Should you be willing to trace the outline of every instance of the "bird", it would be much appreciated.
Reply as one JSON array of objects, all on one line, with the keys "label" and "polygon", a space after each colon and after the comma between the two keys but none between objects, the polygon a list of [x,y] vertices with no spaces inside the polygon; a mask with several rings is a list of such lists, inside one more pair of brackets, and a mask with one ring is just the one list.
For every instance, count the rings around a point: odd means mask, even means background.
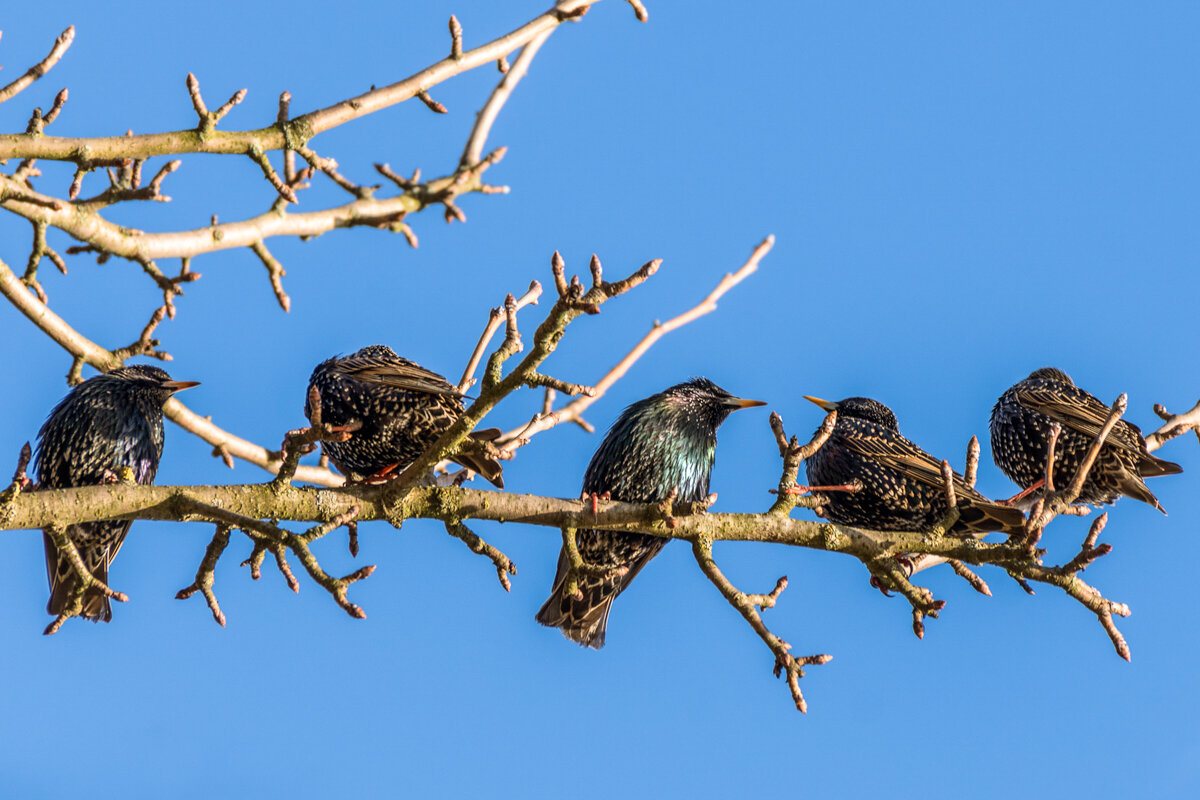
[{"label": "bird", "polygon": [[[304,412],[311,422],[315,411],[311,406],[312,388],[318,389],[322,423],[332,426],[357,426],[346,441],[326,441],[322,444],[331,461],[352,481],[375,481],[396,475],[422,455],[464,412],[463,395],[442,376],[400,356],[385,345],[369,345],[347,356],[335,356],[317,365],[309,380],[309,397]],[[456,455],[454,461],[480,474],[498,488],[504,488],[501,465],[495,458],[474,452]],[[494,441],[502,431],[492,428],[473,432],[469,438],[478,442]]]},{"label": "bird", "polygon": [[[808,482],[815,487],[859,483],[858,491],[828,491],[829,502],[823,506],[823,515],[834,523],[872,530],[893,531],[927,531],[940,522],[948,511],[941,462],[900,434],[896,416],[885,404],[869,398],[851,397],[835,402],[804,396],[826,411],[837,411],[837,419],[829,439],[806,461]],[[994,502],[967,485],[963,477],[954,471],[953,482],[959,518],[950,529],[951,534],[964,535],[998,531],[1013,534],[1023,531],[1025,517],[1019,509]]]},{"label": "bird", "polygon": [[[677,501],[700,502],[709,497],[710,474],[715,460],[716,431],[730,413],[738,409],[766,405],[761,401],[737,398],[705,378],[694,378],[629,405],[613,424],[588,465],[582,487],[585,496],[605,495],[619,501],[641,503],[662,502],[674,494]],[[582,528],[576,532],[577,550],[586,564],[608,568],[605,574],[578,575],[578,594],[567,593],[570,562],[565,549],[560,554],[550,596],[535,617],[544,626],[559,628],[566,638],[597,650],[605,645],[607,621],[614,600],[669,540],[657,536]]]},{"label": "bird", "polygon": [[[1049,366],[1035,370],[1002,394],[993,408],[990,420],[991,446],[994,463],[1023,490],[1036,489],[1044,479],[1050,429],[1054,422],[1060,423],[1061,429],[1055,448],[1053,482],[1055,487],[1064,488],[1072,482],[1087,453],[1111,412],[1110,408],[1085,390],[1078,388],[1064,371]],[[1108,436],[1087,476],[1076,502],[1084,504],[1113,504],[1122,494],[1147,503],[1165,514],[1165,510],[1144,483],[1144,478],[1181,473],[1181,465],[1157,458],[1148,452],[1140,429],[1128,421],[1118,420]]]},{"label": "bird", "polygon": [[[40,430],[35,463],[39,487],[53,489],[114,483],[127,468],[136,484],[152,484],[162,455],[164,439],[162,406],[174,393],[200,384],[193,381],[173,381],[166,371],[154,366],[138,365],[119,368],[91,378],[74,387],[52,411]],[[97,579],[107,585],[109,568],[122,545],[132,521],[108,520],[67,525],[66,531],[88,570]],[[69,606],[78,578],[69,560],[58,549],[49,534],[43,534],[50,593],[47,612],[60,617]],[[109,598],[93,587],[83,594],[80,616],[93,621],[111,622],[112,615]]]}]

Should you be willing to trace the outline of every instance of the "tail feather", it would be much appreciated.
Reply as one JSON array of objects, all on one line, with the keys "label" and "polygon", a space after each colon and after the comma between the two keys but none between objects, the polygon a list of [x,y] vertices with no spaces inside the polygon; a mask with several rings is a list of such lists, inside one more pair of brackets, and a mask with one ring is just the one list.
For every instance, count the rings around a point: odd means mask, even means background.
[{"label": "tail feather", "polygon": [[607,621],[613,602],[622,589],[622,578],[614,572],[603,576],[581,576],[578,581],[579,595],[567,595],[566,574],[568,565],[565,553],[560,555],[558,569],[550,596],[534,618],[544,626],[559,628],[565,637],[582,645],[596,649],[602,648],[605,642]]},{"label": "tail feather", "polygon": [[1183,470],[1179,464],[1161,459],[1147,453],[1148,454],[1142,454],[1138,462],[1138,470],[1143,478],[1150,477],[1156,477],[1181,473]]},{"label": "tail feather", "polygon": [[[50,538],[46,535],[47,565],[50,576],[50,596],[47,606],[47,613],[57,616],[63,613],[69,605],[77,584],[77,576],[74,569],[68,560],[60,555]],[[80,616],[95,622],[110,622],[113,617],[109,598],[102,593],[93,589],[84,594]],[[93,575],[99,580],[107,584],[108,580],[108,563],[102,562],[88,565]]]},{"label": "tail feather", "polygon": [[581,575],[577,581],[579,595],[567,594],[566,580],[569,563],[565,552],[561,552],[551,594],[534,618],[544,626],[559,628],[565,637],[580,644],[598,650],[605,645],[607,623],[613,602],[653,557],[658,553],[668,540],[655,537],[645,537],[652,540],[651,546],[641,552],[627,565],[627,570],[623,576],[615,570],[601,575]]},{"label": "tail feather", "polygon": [[[44,539],[47,571],[50,588],[50,596],[47,606],[47,613],[57,616],[63,613],[69,605],[77,584],[77,575],[69,560],[61,554],[49,535],[44,534]],[[127,522],[114,523],[108,522],[95,525],[118,525],[114,534],[115,540],[107,547],[86,546],[76,542],[77,548],[85,566],[96,579],[107,585],[109,566],[122,544],[129,526]],[[113,617],[109,598],[94,588],[84,592],[80,617],[97,622],[110,622]],[[72,531],[84,526],[68,526],[68,535],[73,535]]]},{"label": "tail feather", "polygon": [[1167,514],[1154,494],[1150,491],[1139,477],[1128,473],[1124,476],[1118,490],[1124,495],[1148,504],[1155,508],[1165,515]]},{"label": "tail feather", "polygon": [[973,500],[959,504],[960,518],[951,529],[951,533],[972,533],[1001,532],[1012,534],[1024,531],[1025,515],[1019,508],[983,500]]},{"label": "tail feather", "polygon": [[[484,452],[461,453],[453,460],[481,475],[499,489],[503,489],[504,485],[502,473],[502,466],[498,460]],[[472,432],[469,438],[477,442],[491,442],[497,439],[502,433],[497,427]]]}]

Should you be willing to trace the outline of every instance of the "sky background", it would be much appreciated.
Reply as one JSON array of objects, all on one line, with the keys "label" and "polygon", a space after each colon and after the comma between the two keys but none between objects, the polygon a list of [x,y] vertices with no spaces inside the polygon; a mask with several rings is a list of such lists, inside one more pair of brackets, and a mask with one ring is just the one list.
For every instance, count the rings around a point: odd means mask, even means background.
[{"label": "sky background", "polygon": [[[771,232],[777,247],[713,314],[663,339],[587,416],[602,432],[628,403],[697,374],[781,412],[789,431],[807,436],[824,416],[800,396],[875,396],[895,409],[905,435],[960,467],[971,434],[984,443],[979,489],[1001,498],[1016,491],[988,458],[987,415],[1000,392],[1038,366],[1058,365],[1105,402],[1127,390],[1130,420],[1154,429],[1153,402],[1184,411],[1200,396],[1200,358],[1195,354],[1200,163],[1196,33],[1196,3],[1012,2],[998,4],[761,2],[744,6],[650,1],[651,23],[639,25],[626,4],[610,0],[552,36],[495,126],[489,146],[508,145],[508,157],[487,176],[513,193],[462,199],[469,224],[446,226],[437,210],[409,219],[421,243],[366,229],[267,243],[288,270],[291,314],[276,307],[264,269],[249,249],[200,257],[176,319],[160,326],[173,378],[204,382],[182,399],[235,433],[271,447],[300,423],[307,375],[321,359],[379,341],[430,368],[457,378],[493,304],[548,276],[554,249],[583,274],[594,251],[614,277],[660,256],[664,267],[649,283],[574,324],[546,370],[569,381],[594,382],[659,319],[689,308]],[[1170,517],[1127,499],[1116,505],[1102,539],[1116,548],[1083,576],[1135,612],[1120,623],[1134,654],[1123,663],[1091,613],[1049,586],[1029,598],[999,570],[983,570],[995,596],[985,599],[943,568],[920,576],[949,605],[918,642],[903,598],[883,598],[855,559],[779,546],[717,544],[717,561],[743,591],[766,592],[785,573],[792,582],[765,622],[800,652],[835,656],[801,681],[810,713],[798,715],[764,645],[700,573],[686,545],[672,543],[615,605],[604,651],[583,650],[532,621],[552,580],[560,539],[554,530],[471,523],[520,566],[507,596],[489,564],[431,522],[363,525],[360,558],[348,557],[343,530],[316,546],[330,573],[377,563],[376,574],[350,591],[369,619],[352,620],[304,575],[294,596],[271,565],[256,584],[239,564],[251,547],[237,534],[218,569],[216,591],[230,623],[219,629],[200,598],[172,599],[193,577],[213,526],[136,522],[112,572],[112,586],[131,595],[108,626],[74,622],[47,638],[42,540],[36,531],[0,535],[0,784],[6,797],[412,796],[631,797],[777,793],[1009,797],[1014,793],[1182,797],[1200,790],[1195,573],[1200,449],[1192,436],[1160,451],[1186,472],[1151,484]],[[250,94],[220,127],[250,129],[274,122],[278,93],[289,89],[298,114],[415,73],[447,52],[446,18],[456,12],[471,48],[541,13],[542,2],[303,3],[288,8],[213,0],[201,10],[139,4],[12,4],[2,17],[1,82],[42,58],[60,29],[76,24],[76,43],[49,76],[0,109],[0,130],[23,131],[31,109],[68,85],[71,97],[52,134],[110,135],[194,127],[184,76],[195,71],[211,108],[244,86]],[[373,161],[431,176],[452,172],[475,115],[499,75],[487,66],[433,89],[447,116],[410,101],[319,136],[311,144],[353,180],[374,183]],[[274,194],[249,159],[191,155],[163,187],[175,202],[114,208],[111,218],[152,232],[260,214]],[[136,338],[159,295],[135,264],[72,257],[69,277],[41,267],[52,307],[92,339],[114,348]],[[6,470],[64,392],[69,358],[6,303],[0,317],[8,364],[0,389],[0,468]],[[712,484],[723,512],[766,509],[781,466],[763,408],[736,414],[722,427]],[[505,468],[510,491],[573,497],[598,438],[566,425],[540,436]],[[253,465],[227,470],[199,440],[169,424],[159,484],[240,483],[266,479]],[[29,225],[0,214],[0,257],[20,272],[28,255]],[[1060,519],[1045,537],[1057,564],[1075,553],[1088,521]],[[515,425],[537,410],[541,396],[527,391],[508,400],[488,424]],[[301,196],[301,211],[346,202],[323,178]],[[71,169],[45,164],[39,190],[65,196]],[[527,336],[547,305],[522,312]]]}]

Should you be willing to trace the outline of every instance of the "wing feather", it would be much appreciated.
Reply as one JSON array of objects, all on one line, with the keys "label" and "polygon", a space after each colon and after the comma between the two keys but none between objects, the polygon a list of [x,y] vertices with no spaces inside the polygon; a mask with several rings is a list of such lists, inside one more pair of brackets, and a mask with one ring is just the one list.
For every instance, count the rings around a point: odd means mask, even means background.
[{"label": "wing feather", "polygon": [[[942,488],[944,484],[940,461],[904,437],[894,433],[888,436],[878,436],[878,429],[869,436],[860,431],[852,429],[837,433],[847,448],[863,456],[893,469],[912,479],[933,487]],[[953,471],[953,480],[957,496],[977,500],[987,500],[979,492],[967,486],[964,477]]]},{"label": "wing feather", "polygon": [[462,394],[442,376],[405,359],[399,358],[384,358],[373,356],[350,356],[338,360],[334,369],[346,376],[361,381],[389,386],[406,390],[462,398]]},{"label": "wing feather", "polygon": [[[1054,386],[1030,386],[1018,388],[1015,392],[1018,403],[1028,409],[1039,412],[1064,425],[1086,436],[1093,438],[1099,434],[1112,410],[1089,393],[1073,386],[1060,385]],[[1105,442],[1139,456],[1145,453],[1145,445],[1138,426],[1123,420],[1117,423]]]}]

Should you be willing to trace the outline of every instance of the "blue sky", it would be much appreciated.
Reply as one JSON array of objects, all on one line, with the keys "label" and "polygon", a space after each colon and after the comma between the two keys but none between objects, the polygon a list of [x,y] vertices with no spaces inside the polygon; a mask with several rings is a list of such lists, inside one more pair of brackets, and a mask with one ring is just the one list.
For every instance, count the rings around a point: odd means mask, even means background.
[{"label": "blue sky", "polygon": [[[638,25],[625,4],[608,0],[552,36],[495,127],[490,145],[510,148],[489,179],[512,186],[511,195],[464,198],[465,227],[430,214],[410,219],[422,245],[366,229],[268,244],[287,269],[292,313],[276,308],[262,266],[248,250],[201,257],[176,319],[160,327],[176,379],[203,381],[183,399],[240,435],[271,446],[299,423],[308,372],[325,357],[379,341],[443,374],[458,375],[493,304],[548,274],[555,248],[580,272],[595,251],[612,275],[664,257],[653,281],[575,324],[547,370],[571,381],[595,381],[652,323],[692,306],[768,232],[779,240],[759,272],[725,298],[718,312],[664,339],[588,415],[603,430],[627,403],[698,373],[782,413],[790,432],[808,434],[822,417],[801,395],[871,395],[891,405],[908,437],[958,465],[972,433],[985,443],[979,488],[998,497],[1015,491],[987,458],[987,414],[999,393],[1035,367],[1056,364],[1105,401],[1129,391],[1131,421],[1156,428],[1151,404],[1186,410],[1200,394],[1194,341],[1198,202],[1196,5],[1183,3],[836,4],[777,0],[746,7],[650,2],[651,23]],[[792,583],[765,621],[801,653],[833,653],[802,682],[811,711],[797,715],[765,647],[699,572],[686,546],[672,543],[615,605],[605,651],[583,651],[531,619],[548,592],[560,541],[553,530],[477,525],[520,566],[509,596],[498,589],[491,566],[430,522],[362,526],[362,554],[352,562],[339,532],[318,547],[331,573],[375,562],[377,573],[351,590],[370,618],[352,621],[306,578],[294,596],[270,568],[257,584],[237,565],[250,548],[236,537],[216,577],[229,628],[218,629],[200,600],[172,599],[192,579],[212,526],[136,523],[111,577],[132,598],[106,627],[75,623],[45,639],[42,538],[35,532],[0,535],[0,675],[5,686],[0,780],[13,798],[61,797],[87,788],[102,797],[313,796],[670,796],[797,791],[843,797],[892,790],[932,797],[1010,797],[1015,788],[1105,796],[1191,796],[1200,788],[1195,576],[1188,556],[1200,524],[1194,501],[1200,451],[1189,437],[1160,451],[1186,472],[1152,484],[1170,517],[1127,499],[1114,508],[1103,538],[1116,548],[1083,576],[1135,612],[1120,623],[1134,656],[1123,663],[1090,613],[1046,586],[1029,598],[999,571],[984,571],[996,596],[987,600],[941,569],[920,576],[949,606],[916,641],[905,601],[876,593],[856,560],[781,547],[717,544],[716,558],[739,588],[766,592],[783,573]],[[273,121],[279,91],[290,90],[295,112],[319,107],[408,75],[445,54],[449,13],[461,19],[469,48],[539,14],[545,2],[299,4],[292,12],[215,0],[200,14],[119,2],[71,8],[25,3],[6,10],[0,52],[4,82],[41,57],[61,28],[77,25],[76,44],[48,77],[1,109],[4,130],[23,130],[29,111],[68,85],[72,97],[52,133],[89,136],[185,128],[195,124],[183,77],[195,71],[211,107],[245,86],[250,95],[221,125],[251,129]],[[472,121],[498,75],[488,67],[434,88],[444,117],[412,101],[319,136],[312,145],[354,180],[372,182],[374,161],[431,175],[452,171]],[[115,209],[112,218],[154,232],[259,214],[272,194],[250,160],[191,156],[164,186],[174,203]],[[74,257],[69,277],[41,269],[52,307],[108,347],[133,340],[157,299],[136,265]],[[10,369],[0,388],[0,457],[13,459],[63,393],[69,358],[6,305],[0,312]],[[765,509],[780,468],[764,410],[747,410],[722,427],[713,484],[724,512]],[[573,497],[597,439],[569,425],[541,436],[505,469],[509,490]],[[170,426],[159,483],[250,482],[266,475],[243,463],[230,473],[201,442]],[[17,270],[27,257],[28,226],[0,216],[0,257]],[[1052,557],[1070,558],[1088,523],[1069,518],[1047,532]],[[527,392],[497,410],[497,425],[525,421],[541,400]],[[319,180],[300,208],[342,203],[345,195]],[[39,189],[64,194],[70,171],[46,165]]]}]

